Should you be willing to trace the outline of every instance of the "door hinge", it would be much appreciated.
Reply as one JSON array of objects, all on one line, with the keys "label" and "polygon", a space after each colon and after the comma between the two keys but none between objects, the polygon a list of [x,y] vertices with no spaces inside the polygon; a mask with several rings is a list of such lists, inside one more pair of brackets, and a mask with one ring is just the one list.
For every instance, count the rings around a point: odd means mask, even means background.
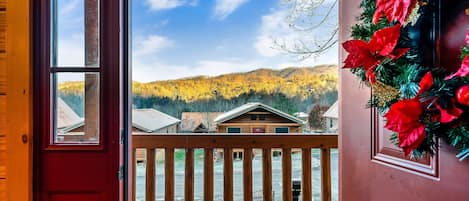
[{"label": "door hinge", "polygon": [[121,181],[124,179],[124,166],[120,166],[118,170],[118,180]]}]

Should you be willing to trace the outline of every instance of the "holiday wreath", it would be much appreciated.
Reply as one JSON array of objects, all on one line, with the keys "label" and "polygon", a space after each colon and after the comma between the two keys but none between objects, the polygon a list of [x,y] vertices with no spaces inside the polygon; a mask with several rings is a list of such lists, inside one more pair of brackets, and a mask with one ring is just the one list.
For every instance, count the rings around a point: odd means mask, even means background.
[{"label": "holiday wreath", "polygon": [[469,156],[469,29],[466,35],[466,44],[461,44],[461,65],[457,73],[451,73],[441,67],[430,67],[423,64],[419,48],[413,46],[409,30],[419,21],[427,3],[422,0],[363,0],[361,4],[363,11],[359,18],[359,23],[352,27],[352,39],[343,43],[343,48],[349,53],[345,61],[344,68],[348,68],[365,83],[371,87],[373,92],[368,105],[376,108],[386,119],[386,128],[394,132],[390,140],[403,149],[405,155],[417,158],[422,157],[425,153],[434,154],[438,149],[438,138],[446,141],[460,151],[457,156],[461,161]]}]

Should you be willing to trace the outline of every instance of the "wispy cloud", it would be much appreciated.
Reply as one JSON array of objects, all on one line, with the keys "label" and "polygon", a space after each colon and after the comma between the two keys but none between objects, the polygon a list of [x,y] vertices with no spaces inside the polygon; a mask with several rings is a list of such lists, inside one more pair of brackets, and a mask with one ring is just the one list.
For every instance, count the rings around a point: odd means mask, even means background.
[{"label": "wispy cloud", "polygon": [[162,50],[166,48],[168,48],[173,47],[174,43],[173,41],[166,37],[157,35],[150,35],[143,37],[139,38],[135,41],[134,48],[134,55],[137,57],[147,56],[156,54]]},{"label": "wispy cloud", "polygon": [[187,5],[191,6],[195,6],[198,4],[198,0],[146,0],[148,5],[150,6],[150,9],[156,11],[173,9],[182,6],[187,6]]},{"label": "wispy cloud", "polygon": [[278,10],[274,11],[267,15],[262,16],[262,21],[256,41],[254,44],[254,47],[261,56],[268,57],[273,57],[278,55],[282,52],[276,46],[275,41],[280,37],[284,40],[294,41],[298,36],[289,26],[285,19],[289,12],[285,9],[282,10]]},{"label": "wispy cloud", "polygon": [[250,0],[216,0],[216,4],[214,10],[214,15],[217,19],[222,20],[224,19],[235,11],[241,6],[249,1]]},{"label": "wispy cloud", "polygon": [[133,79],[142,82],[148,82],[158,80],[165,80],[178,79],[186,77],[191,77],[199,75],[210,76],[215,76],[229,73],[249,71],[254,69],[261,64],[259,61],[243,61],[230,59],[210,60],[203,60],[187,65],[176,65],[154,60],[152,61],[148,61],[133,59],[133,69],[139,69],[133,71]]}]

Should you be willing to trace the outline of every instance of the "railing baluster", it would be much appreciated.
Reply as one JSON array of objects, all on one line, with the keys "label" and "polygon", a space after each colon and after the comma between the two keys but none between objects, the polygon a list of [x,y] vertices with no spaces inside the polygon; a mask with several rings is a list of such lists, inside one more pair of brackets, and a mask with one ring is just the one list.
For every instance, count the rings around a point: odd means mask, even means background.
[{"label": "railing baluster", "polygon": [[193,201],[194,199],[194,150],[191,148],[190,148],[186,150],[185,171],[185,201]]},{"label": "railing baluster", "polygon": [[173,201],[174,199],[174,149],[172,148],[166,148],[165,151],[165,201]]},{"label": "railing baluster", "polygon": [[283,201],[292,201],[292,182],[291,175],[292,171],[291,156],[291,149],[289,148],[283,148],[282,151],[282,173],[283,181],[282,179],[283,184],[282,189],[283,187]]},{"label": "railing baluster", "polygon": [[205,148],[207,149],[204,149],[204,200],[207,201],[213,201],[213,181],[214,183],[213,176],[213,149],[209,148]]},{"label": "railing baluster", "polygon": [[312,177],[311,172],[311,149],[309,148],[303,148],[302,151],[302,200],[305,201],[312,201],[312,186],[311,182]]},{"label": "railing baluster", "polygon": [[252,149],[248,148],[247,147],[244,151],[243,171],[243,180],[244,186],[243,184],[244,194],[244,201],[252,201],[253,196],[252,193],[252,152],[253,154]]},{"label": "railing baluster", "polygon": [[270,148],[264,148],[263,151],[262,155],[263,159],[263,170],[262,168],[263,174],[263,193],[264,201],[272,201],[272,153]]},{"label": "railing baluster", "polygon": [[322,187],[322,191],[321,198],[322,196],[322,201],[331,201],[331,181],[330,162],[330,149],[328,148],[321,148],[321,175]]},{"label": "railing baluster", "polygon": [[155,149],[146,149],[146,201],[154,201],[155,199],[155,153]]},{"label": "railing baluster", "polygon": [[224,151],[224,201],[233,201],[233,153],[232,148],[225,148]]},{"label": "railing baluster", "polygon": [[132,149],[132,201],[135,201],[136,199],[136,168],[136,149],[134,149],[136,148]]}]

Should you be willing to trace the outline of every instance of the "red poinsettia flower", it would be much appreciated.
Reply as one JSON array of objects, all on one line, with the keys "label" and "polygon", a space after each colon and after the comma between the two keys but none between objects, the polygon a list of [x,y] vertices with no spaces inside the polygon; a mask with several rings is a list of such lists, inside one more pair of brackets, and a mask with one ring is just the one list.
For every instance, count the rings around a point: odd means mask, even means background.
[{"label": "red poinsettia flower", "polygon": [[469,55],[467,55],[463,60],[461,66],[457,72],[451,75],[446,77],[445,80],[447,80],[451,79],[455,77],[460,77],[469,76]]},{"label": "red poinsettia flower", "polygon": [[438,120],[442,123],[449,123],[458,118],[463,112],[461,109],[457,108],[454,104],[454,99],[453,101],[452,99],[451,104],[448,109],[444,109],[437,103],[435,103],[435,105],[440,112],[440,120]]},{"label": "red poinsettia flower", "polygon": [[[439,120],[442,123],[447,123],[451,122],[459,117],[463,112],[461,109],[457,108],[454,104],[454,100],[451,100],[450,105],[448,105],[446,109],[442,107],[435,101],[430,100],[429,102],[434,102],[435,107],[440,111],[440,115]],[[416,97],[417,98],[419,98],[422,93],[429,90],[433,84],[433,77],[431,73],[432,72],[428,72],[422,79],[420,83],[420,89]]]},{"label": "red poinsettia flower", "polygon": [[378,23],[381,16],[385,15],[389,22],[397,21],[401,23],[401,24],[405,24],[406,21],[408,17],[417,4],[417,0],[377,0],[376,3],[376,10],[373,17],[373,23],[377,24]]},{"label": "red poinsettia flower", "polygon": [[410,154],[413,150],[420,146],[420,145],[426,137],[425,125],[420,122],[420,116],[422,115],[423,111],[421,103],[419,100],[414,98],[415,99],[407,99],[399,101],[391,106],[390,110],[385,115],[387,122],[385,128],[398,133],[398,138],[399,146],[403,149],[406,156]]},{"label": "red poinsettia flower", "polygon": [[396,48],[397,43],[399,39],[401,26],[398,23],[397,25],[379,30],[374,33],[369,43],[361,40],[350,40],[343,43],[343,47],[349,54],[344,62],[345,63],[344,68],[354,68],[363,67],[366,71],[366,76],[369,81],[373,83],[375,82],[376,74],[374,71],[376,66],[381,62],[384,58],[397,59],[404,55],[410,48]]}]

